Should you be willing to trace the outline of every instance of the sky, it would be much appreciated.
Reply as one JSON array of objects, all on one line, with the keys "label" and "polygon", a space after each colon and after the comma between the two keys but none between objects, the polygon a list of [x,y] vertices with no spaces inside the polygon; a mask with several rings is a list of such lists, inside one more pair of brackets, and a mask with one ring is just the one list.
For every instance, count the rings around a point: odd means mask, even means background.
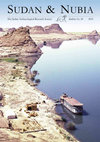
[{"label": "sky", "polygon": [[[65,32],[86,32],[96,30],[100,32],[100,21],[99,17],[100,11],[100,1],[98,0],[76,0],[1,0],[0,7],[0,27],[5,28],[17,27],[24,26],[36,26],[34,25],[44,26],[52,24],[57,23],[62,27]],[[18,7],[24,6],[29,8],[32,7],[35,12],[35,7],[41,7],[42,9],[42,13],[30,13],[24,14],[18,13],[20,14],[16,14],[13,12],[12,14],[8,14],[8,5],[12,5],[14,10],[14,6],[15,8],[16,6],[18,11]],[[61,12],[61,5],[63,5],[66,9],[68,4],[70,8],[72,6],[74,11],[76,9],[74,8],[80,6],[85,7],[83,6],[87,7],[87,12],[88,10],[88,8],[91,6],[93,10],[93,14],[89,13],[90,14],[80,14],[74,13],[76,14],[66,13],[63,9],[64,13],[62,15]],[[52,12],[50,13],[46,13],[46,11],[49,5],[52,6],[52,10],[54,7],[54,15]],[[66,17],[65,18],[65,19],[62,18]],[[50,12],[50,8],[49,11]]]}]

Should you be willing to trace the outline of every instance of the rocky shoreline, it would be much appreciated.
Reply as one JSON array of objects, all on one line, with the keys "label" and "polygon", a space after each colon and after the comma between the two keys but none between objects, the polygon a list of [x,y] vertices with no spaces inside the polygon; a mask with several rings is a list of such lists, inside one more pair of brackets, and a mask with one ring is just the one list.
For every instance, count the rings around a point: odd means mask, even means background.
[{"label": "rocky shoreline", "polygon": [[56,121],[61,120],[59,121],[63,121],[63,119],[55,113],[55,103],[50,99],[49,99],[47,95],[35,88],[34,84],[31,79],[32,75],[31,73],[30,75],[30,69],[34,63],[38,60],[42,53],[40,49],[36,45],[31,38],[27,29],[28,28],[20,28],[14,32],[12,32],[0,38],[0,95],[2,96],[0,100],[0,141],[9,142],[34,142],[32,141],[41,142],[59,142],[57,141],[63,142],[68,141],[79,142],[74,137],[65,130],[59,126],[57,125]]},{"label": "rocky shoreline", "polygon": [[[13,142],[19,141],[19,142],[23,141],[27,141],[30,142],[34,140],[34,141],[39,142],[45,141],[50,142],[54,141],[52,142],[62,141],[60,142],[71,141],[76,142],[77,140],[62,128],[57,125],[55,120],[62,120],[59,116],[55,114],[55,105],[53,101],[48,98],[49,97],[34,87],[34,83],[33,85],[29,83],[27,77],[27,72],[29,72],[29,67],[28,69],[26,63],[22,63],[8,62],[3,59],[0,62],[0,77],[1,75],[0,84],[0,90],[3,96],[3,98],[0,103],[1,103],[0,109],[3,113],[4,116],[0,116],[6,119],[4,120],[8,123],[7,126],[1,126],[0,129],[0,140],[2,141],[4,140],[8,142],[15,141]],[[12,111],[16,114],[16,118],[12,119],[7,119],[5,114],[10,110],[14,110]],[[28,104],[36,104],[37,108],[31,111],[26,110],[26,105]],[[5,136],[2,136],[2,132],[3,134]]]}]

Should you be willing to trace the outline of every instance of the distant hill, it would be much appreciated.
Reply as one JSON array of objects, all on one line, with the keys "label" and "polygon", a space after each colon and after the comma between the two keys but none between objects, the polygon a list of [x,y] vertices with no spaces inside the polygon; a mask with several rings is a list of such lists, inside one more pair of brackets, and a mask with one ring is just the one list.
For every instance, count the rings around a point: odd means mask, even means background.
[{"label": "distant hill", "polygon": [[30,33],[33,34],[44,34],[45,32],[43,27],[41,26],[35,26],[31,28],[30,29]]},{"label": "distant hill", "polygon": [[59,33],[64,34],[64,32],[60,26],[58,25],[60,24],[51,24],[53,25],[47,26],[44,27],[44,31],[47,33]]},{"label": "distant hill", "polygon": [[33,34],[44,34],[55,33],[64,34],[64,32],[60,26],[58,25],[60,24],[51,24],[53,25],[45,26],[46,27],[39,26],[35,26],[30,28],[30,33]]},{"label": "distant hill", "polygon": [[95,30],[93,31],[88,35],[93,36],[99,36],[99,33]]},{"label": "distant hill", "polygon": [[93,38],[97,39],[100,39],[100,37],[99,33],[95,30],[93,31],[87,35],[87,38],[90,39],[95,39]]}]

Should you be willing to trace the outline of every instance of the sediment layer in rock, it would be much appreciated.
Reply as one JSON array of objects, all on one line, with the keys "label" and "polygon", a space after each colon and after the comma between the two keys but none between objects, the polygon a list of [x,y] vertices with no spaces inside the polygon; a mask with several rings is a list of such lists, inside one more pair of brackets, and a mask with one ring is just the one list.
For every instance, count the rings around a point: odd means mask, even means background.
[{"label": "sediment layer in rock", "polygon": [[0,46],[7,46],[5,47],[14,46],[28,46],[28,45],[32,46],[36,46],[36,45],[31,38],[29,34],[29,30],[26,28],[20,27],[22,28],[19,28],[10,33],[8,33],[2,37],[0,37]]},{"label": "sediment layer in rock", "polygon": [[[27,53],[27,56],[30,56],[30,54],[35,53],[41,53],[40,49],[37,47],[35,43],[30,36],[29,29],[27,28],[21,27],[17,29],[12,31],[13,32],[8,33],[5,35],[1,37],[0,38],[0,47],[3,47],[1,48],[0,48],[2,53],[0,54],[4,53],[4,55],[6,55],[11,52],[11,54],[20,55],[18,54],[22,55],[26,55]],[[5,49],[6,46],[6,51]],[[11,48],[13,49],[10,49]]]}]

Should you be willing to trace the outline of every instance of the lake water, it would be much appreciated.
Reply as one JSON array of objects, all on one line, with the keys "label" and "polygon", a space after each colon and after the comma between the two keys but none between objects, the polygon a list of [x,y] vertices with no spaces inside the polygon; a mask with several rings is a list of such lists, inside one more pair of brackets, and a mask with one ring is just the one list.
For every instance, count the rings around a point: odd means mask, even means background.
[{"label": "lake water", "polygon": [[[77,129],[75,131],[71,131],[72,134],[82,142],[99,142],[100,140],[100,41],[97,42],[97,44],[91,44],[93,43],[87,40],[75,40],[73,41],[65,41],[60,44],[58,48],[52,48],[48,46],[41,47],[44,54],[43,54],[33,67],[32,70],[37,70],[39,73],[36,78],[40,79],[41,82],[38,86],[39,89],[47,94],[51,99],[60,98],[61,93],[65,92],[70,96],[74,97],[75,98],[84,104],[84,110],[88,113],[86,113],[82,116],[77,116],[68,112],[67,111],[65,115],[64,113],[64,117],[70,117],[68,118],[73,120],[76,124]],[[65,111],[60,107],[62,106],[58,106],[57,111],[61,112]]]}]

